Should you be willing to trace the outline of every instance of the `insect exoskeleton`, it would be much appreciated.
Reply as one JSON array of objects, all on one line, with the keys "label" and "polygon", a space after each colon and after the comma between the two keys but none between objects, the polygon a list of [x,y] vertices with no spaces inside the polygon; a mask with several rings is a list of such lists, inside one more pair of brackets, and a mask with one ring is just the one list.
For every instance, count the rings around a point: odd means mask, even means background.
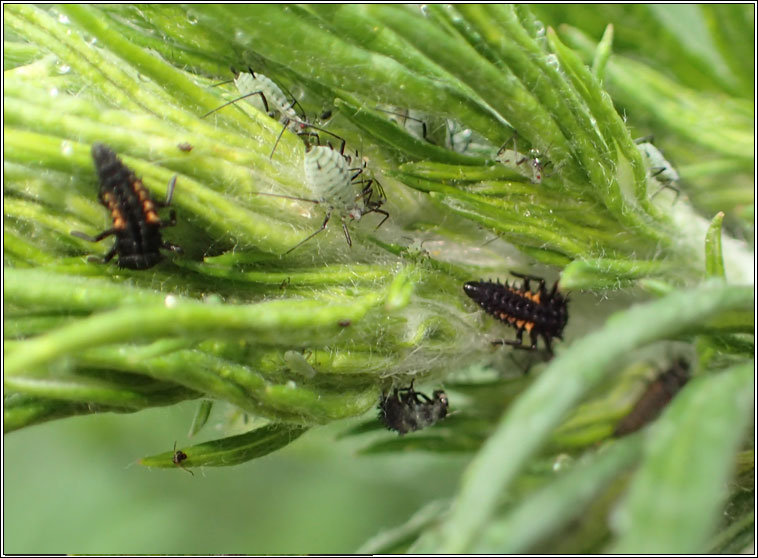
[{"label": "insect exoskeleton", "polygon": [[442,390],[435,390],[431,398],[422,393],[414,391],[413,383],[407,388],[394,388],[392,393],[382,394],[378,407],[379,411],[379,420],[390,430],[396,431],[401,435],[428,427],[447,417],[449,403],[446,393]]},{"label": "insect exoskeleton", "polygon": [[674,185],[680,178],[677,172],[670,163],[666,160],[661,152],[652,142],[652,137],[648,136],[636,140],[637,147],[643,157],[646,166],[650,177],[654,179],[660,184],[660,188],[652,194],[651,198],[656,196],[662,189],[667,188],[674,190],[679,196],[680,190]]},{"label": "insect exoskeleton", "polygon": [[160,228],[176,225],[176,215],[172,209],[169,221],[162,221],[155,210],[170,205],[176,181],[175,175],[169,183],[165,202],[159,202],[154,200],[139,178],[124,164],[109,147],[96,142],[91,148],[95,167],[100,180],[99,201],[110,211],[113,222],[113,227],[93,237],[78,231],[71,231],[72,235],[93,242],[98,242],[111,235],[115,235],[116,243],[103,259],[91,258],[106,263],[118,254],[118,267],[139,270],[147,269],[155,265],[162,259],[161,248],[181,253],[181,247],[162,241]]},{"label": "insect exoskeleton", "polygon": [[[370,213],[378,213],[384,216],[376,228],[380,227],[389,218],[389,213],[381,208],[386,200],[385,192],[378,180],[365,176],[366,162],[359,162],[359,157],[344,154],[345,140],[323,129],[308,124],[308,127],[325,132],[341,140],[340,150],[335,149],[330,145],[312,145],[306,139],[306,152],[304,158],[304,172],[307,186],[314,197],[312,199],[272,194],[263,194],[299,200],[327,206],[325,218],[320,228],[285,253],[291,252],[325,229],[333,212],[340,216],[343,230],[348,246],[353,246],[347,224],[347,219],[359,221],[363,215]],[[311,133],[306,138],[315,137],[320,144],[319,135]]]},{"label": "insect exoskeleton", "polygon": [[[552,163],[546,160],[545,156],[537,149],[530,149],[526,155],[517,150],[516,137],[515,132],[512,139],[505,142],[498,151],[495,157],[496,161],[526,177],[534,184],[540,184],[544,177],[544,169]],[[506,148],[510,142],[512,149]]]},{"label": "insect exoskeleton", "polygon": [[615,436],[620,437],[634,432],[656,419],[663,409],[690,379],[688,362],[683,359],[678,359],[669,368],[658,375],[656,379],[649,384],[628,415],[619,422],[614,431]]},{"label": "insect exoskeleton", "polygon": [[[558,292],[558,282],[554,284],[551,290],[547,292],[544,279],[512,272],[514,276],[524,279],[524,283],[520,286],[488,281],[472,281],[464,284],[464,292],[488,313],[500,321],[517,329],[517,339],[513,341],[495,341],[494,344],[507,344],[521,349],[536,350],[538,337],[542,337],[548,352],[552,354],[551,342],[553,338],[561,339],[563,330],[568,320],[567,298]],[[522,338],[524,331],[529,332],[531,344],[527,347],[523,345]],[[530,280],[539,281],[538,291],[532,292],[530,288]]]}]

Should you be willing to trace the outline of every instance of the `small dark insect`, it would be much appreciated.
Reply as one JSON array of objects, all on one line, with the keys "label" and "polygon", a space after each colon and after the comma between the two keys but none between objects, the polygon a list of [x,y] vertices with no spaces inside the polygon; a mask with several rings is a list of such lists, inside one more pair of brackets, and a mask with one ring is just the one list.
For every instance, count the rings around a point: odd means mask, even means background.
[{"label": "small dark insect", "polygon": [[351,320],[340,320],[337,324],[341,327],[347,327],[351,325]]},{"label": "small dark insect", "polygon": [[172,458],[173,463],[187,472],[194,476],[194,473],[190,470],[186,468],[181,463],[188,458],[187,454],[180,450],[176,450],[176,441],[174,444],[174,454]]},{"label": "small dark insect", "polygon": [[423,393],[415,392],[412,382],[408,388],[394,388],[392,394],[383,394],[379,403],[379,420],[390,430],[397,431],[400,435],[419,430],[432,425],[446,417],[448,410],[448,398],[443,390],[435,390],[431,399]]},{"label": "small dark insect", "polygon": [[179,149],[184,152],[189,152],[194,148],[191,144],[187,142],[182,142],[184,143],[177,144],[178,149]]},{"label": "small dark insect", "polygon": [[162,221],[155,210],[170,205],[176,180],[175,175],[169,183],[165,202],[154,201],[140,179],[121,161],[111,149],[99,142],[92,145],[92,154],[100,182],[99,201],[110,211],[113,222],[113,227],[93,237],[78,231],[71,231],[72,235],[93,242],[98,242],[111,235],[116,235],[116,243],[103,259],[93,257],[89,259],[106,263],[118,254],[118,267],[139,270],[147,269],[157,264],[163,258],[159,250],[163,248],[179,253],[183,252],[180,247],[163,241],[161,237],[160,228],[176,225],[175,211],[171,211],[169,221]]},{"label": "small dark insect", "polygon": [[[501,321],[517,329],[517,339],[513,341],[496,341],[492,344],[507,344],[521,349],[536,350],[539,335],[543,338],[548,352],[552,354],[551,342],[554,337],[562,340],[562,332],[568,320],[567,298],[557,292],[558,282],[555,283],[550,291],[546,291],[544,279],[512,272],[514,276],[524,279],[523,286],[509,285],[508,281],[503,285],[498,282],[486,281],[474,281],[465,283],[463,288],[465,293],[476,302],[489,314]],[[524,330],[530,334],[531,346],[524,346],[522,340]],[[529,280],[539,281],[539,289],[535,292],[531,292]]]},{"label": "small dark insect", "polygon": [[621,420],[614,430],[614,436],[620,437],[634,432],[656,419],[663,409],[689,380],[689,367],[687,361],[679,359],[671,367],[660,374],[647,388],[638,400],[629,414]]}]

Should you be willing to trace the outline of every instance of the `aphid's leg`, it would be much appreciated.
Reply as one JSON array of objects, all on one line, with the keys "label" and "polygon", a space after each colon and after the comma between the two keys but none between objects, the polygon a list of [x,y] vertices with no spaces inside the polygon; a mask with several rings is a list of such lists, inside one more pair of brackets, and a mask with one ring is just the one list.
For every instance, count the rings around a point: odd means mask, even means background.
[{"label": "aphid's leg", "polygon": [[635,144],[649,143],[653,144],[654,142],[654,137],[653,135],[650,135],[635,139]]},{"label": "aphid's leg", "polygon": [[247,93],[228,102],[214,109],[200,117],[201,119],[205,118],[211,114],[218,111],[227,106],[235,103],[241,100],[254,95],[260,95],[264,106],[265,111],[268,115],[269,112],[268,103],[265,96],[263,92],[259,90],[251,93]]},{"label": "aphid's leg", "polygon": [[167,189],[165,201],[161,202],[154,202],[157,207],[165,207],[170,205],[172,201],[176,183],[177,179],[177,175],[174,175],[170,180],[167,186]]},{"label": "aphid's leg", "polygon": [[349,247],[352,247],[352,243],[348,228],[343,217],[342,222],[342,226],[343,230],[347,243]]},{"label": "aphid's leg", "polygon": [[[282,255],[287,255],[306,242],[321,232],[325,229],[329,220],[331,216],[332,209],[330,208],[326,215],[321,227],[316,231],[294,246]],[[311,200],[304,200],[307,201],[313,201]],[[293,199],[299,199],[298,197]],[[344,228],[344,222],[343,225]]]},{"label": "aphid's leg", "polygon": [[270,154],[269,158],[272,159],[274,153],[276,148],[277,147],[279,142],[290,121],[289,119],[286,119],[282,128],[278,136]]},{"label": "aphid's leg", "polygon": [[650,198],[651,200],[656,196],[662,191],[667,188],[672,190],[676,192],[676,194],[672,205],[674,205],[678,199],[681,194],[681,190],[669,183],[668,184],[664,184],[653,194],[652,194]]},{"label": "aphid's leg", "polygon": [[497,153],[497,156],[499,156],[506,151],[506,148],[508,144],[512,141],[513,145],[513,151],[516,152],[517,145],[516,142],[517,135],[517,131],[514,130],[512,137],[507,140],[503,144],[500,148]]},{"label": "aphid's leg", "polygon": [[100,233],[94,237],[88,235],[82,232],[78,231],[71,231],[70,234],[74,236],[90,242],[98,242],[109,236],[114,235],[118,229],[112,228],[107,230]]},{"label": "aphid's leg", "polygon": [[383,224],[389,217],[390,216],[388,212],[384,210],[377,208],[373,208],[368,212],[373,212],[378,213],[384,215],[384,217],[380,222],[375,228],[375,230],[381,227]]}]

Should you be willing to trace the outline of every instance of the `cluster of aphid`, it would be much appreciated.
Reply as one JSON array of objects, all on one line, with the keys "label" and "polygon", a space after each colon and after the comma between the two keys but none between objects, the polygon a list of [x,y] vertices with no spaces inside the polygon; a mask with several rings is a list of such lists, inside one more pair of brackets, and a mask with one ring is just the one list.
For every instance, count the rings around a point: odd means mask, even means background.
[{"label": "cluster of aphid", "polygon": [[[352,244],[346,220],[358,220],[368,212],[384,215],[380,227],[390,215],[381,208],[386,198],[380,182],[366,176],[366,163],[357,155],[345,154],[345,140],[308,122],[302,109],[296,111],[297,101],[286,95],[271,79],[252,71],[237,75],[233,81],[242,95],[203,116],[246,98],[270,116],[279,120],[283,126],[304,139],[305,146],[304,167],[306,183],[313,194],[313,199],[264,194],[326,205],[327,211],[321,227],[287,252],[292,251],[325,229],[333,213],[339,214],[347,244]],[[139,178],[107,146],[97,143],[91,148],[100,183],[99,200],[111,213],[114,226],[94,237],[74,231],[73,235],[95,243],[114,234],[117,242],[101,261],[106,263],[118,254],[118,267],[140,270],[155,266],[162,258],[160,248],[181,252],[181,248],[162,240],[160,229],[177,223],[174,210],[165,222],[156,211],[171,204],[176,177],[171,178],[164,203],[153,200]],[[513,273],[524,280],[522,285],[485,281],[473,281],[463,284],[464,292],[492,316],[517,330],[516,341],[492,341],[521,349],[536,350],[539,337],[543,339],[548,353],[552,354],[552,339],[560,337],[568,320],[567,297],[558,292],[557,281],[548,292],[542,278]],[[395,389],[381,396],[379,419],[389,429],[404,434],[427,427],[446,417],[448,410],[448,399],[444,391],[436,390],[431,398],[415,390],[412,383],[408,388]],[[525,155],[516,150],[515,135],[512,148],[507,148],[509,141],[496,154],[497,161],[526,175],[534,183],[541,183],[546,165],[541,154],[534,149]],[[670,399],[686,381],[679,365],[653,383],[655,394],[644,396],[638,405],[639,409],[657,405],[658,400]],[[665,187],[671,187],[678,179],[678,174],[651,143],[641,142],[638,147],[647,160],[652,176]],[[617,429],[617,435],[632,431],[644,411],[636,409]],[[407,112],[384,111],[420,126],[420,132],[426,140],[426,123]],[[323,143],[315,129],[340,140],[339,150]],[[188,456],[181,451],[175,451],[173,461],[179,467]],[[451,141],[460,131],[446,123],[446,137]],[[530,345],[522,344],[524,331],[530,335]],[[537,291],[531,291],[530,280],[539,281]],[[192,145],[178,144],[180,150],[190,152]]]}]

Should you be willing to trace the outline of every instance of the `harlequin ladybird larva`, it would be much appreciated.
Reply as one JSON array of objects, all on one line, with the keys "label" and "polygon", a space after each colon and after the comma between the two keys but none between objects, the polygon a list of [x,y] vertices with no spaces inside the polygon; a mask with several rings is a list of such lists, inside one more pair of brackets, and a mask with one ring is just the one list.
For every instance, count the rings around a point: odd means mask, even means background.
[{"label": "harlequin ladybird larva", "polygon": [[690,379],[689,366],[686,360],[680,358],[668,369],[661,373],[654,381],[649,384],[628,415],[621,420],[614,430],[614,436],[620,437],[634,432],[656,419],[663,409]]},{"label": "harlequin ladybird larva", "polygon": [[531,149],[526,155],[517,151],[516,138],[515,132],[512,138],[512,149],[506,149],[511,140],[506,141],[496,154],[495,160],[499,162],[508,168],[514,170],[528,178],[535,184],[540,184],[544,176],[544,169],[552,163],[550,161],[544,162],[544,155],[537,149]]},{"label": "harlequin ladybird larva", "polygon": [[185,467],[182,463],[184,461],[188,458],[187,454],[181,450],[176,450],[176,441],[173,449],[174,453],[172,457],[172,462],[177,466],[194,476],[193,472]]},{"label": "harlequin ladybird larva", "polygon": [[341,141],[340,149],[336,150],[330,145],[320,145],[320,137],[316,133],[307,134],[306,138],[315,137],[319,144],[313,146],[307,139],[304,161],[304,168],[306,184],[314,196],[313,199],[266,193],[260,194],[326,205],[328,207],[325,218],[320,228],[287,251],[285,255],[291,252],[324,230],[334,212],[338,213],[341,219],[343,230],[348,246],[352,246],[352,242],[346,221],[348,218],[357,221],[364,215],[371,213],[378,213],[385,216],[377,226],[378,229],[389,217],[389,213],[381,208],[386,200],[386,196],[382,187],[378,180],[365,177],[366,162],[358,163],[358,156],[345,155],[345,140],[325,130],[311,125],[306,126],[333,136]]},{"label": "harlequin ladybird larva", "polygon": [[432,399],[422,393],[414,391],[413,382],[406,388],[394,388],[391,394],[383,394],[379,403],[379,420],[390,430],[396,431],[401,435],[428,427],[445,418],[448,411],[448,399],[446,393],[442,390],[433,391]]},{"label": "harlequin ladybird larva", "polygon": [[664,189],[668,188],[675,191],[678,198],[680,190],[674,185],[680,178],[677,172],[670,163],[666,160],[661,152],[652,142],[652,135],[635,140],[637,147],[644,159],[650,177],[654,179],[661,185],[659,189],[650,196],[654,197]]},{"label": "harlequin ladybird larva", "polygon": [[[521,349],[536,350],[539,335],[543,338],[547,351],[552,354],[551,342],[553,338],[562,339],[562,332],[568,320],[567,298],[558,292],[558,282],[555,283],[549,293],[545,287],[545,282],[542,278],[511,272],[514,276],[524,279],[524,283],[520,286],[488,281],[474,281],[465,283],[463,287],[465,293],[482,307],[486,312],[502,322],[517,329],[517,339],[513,341],[495,341],[494,344],[507,344]],[[529,347],[523,346],[522,339],[524,331],[529,333],[531,343]],[[532,292],[530,288],[530,280],[539,281],[538,291]]]},{"label": "harlequin ladybird larva", "polygon": [[176,181],[175,175],[169,183],[165,202],[154,201],[140,179],[116,155],[111,149],[99,142],[92,145],[92,153],[95,166],[100,181],[99,200],[110,211],[113,222],[113,227],[93,237],[78,231],[71,231],[72,235],[93,242],[98,242],[111,235],[116,235],[116,242],[111,250],[100,260],[91,256],[105,264],[118,254],[118,267],[139,270],[147,269],[155,265],[162,259],[161,248],[181,253],[181,248],[162,240],[160,228],[176,225],[176,215],[172,209],[169,221],[162,221],[155,210],[170,205]]}]

